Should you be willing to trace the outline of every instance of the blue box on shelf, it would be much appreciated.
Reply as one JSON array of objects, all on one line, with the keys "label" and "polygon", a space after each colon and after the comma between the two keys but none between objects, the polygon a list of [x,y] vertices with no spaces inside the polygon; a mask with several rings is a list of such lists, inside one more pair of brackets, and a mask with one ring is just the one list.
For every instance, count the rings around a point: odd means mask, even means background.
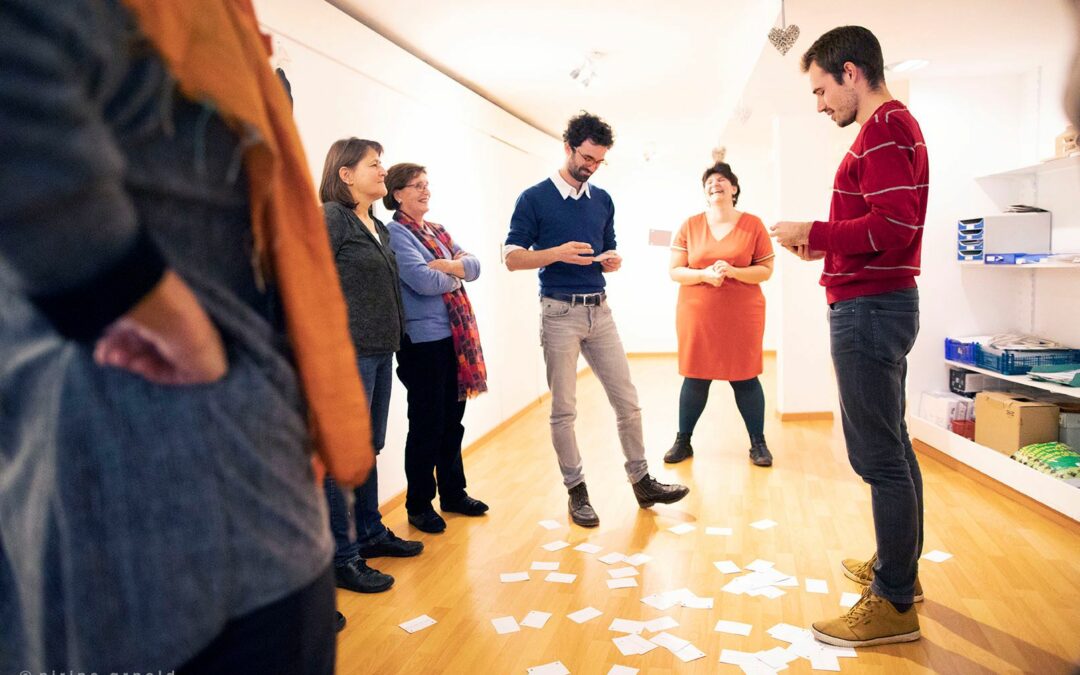
[{"label": "blue box on shelf", "polygon": [[977,360],[976,351],[978,347],[978,343],[968,343],[958,340],[950,338],[945,338],[945,358],[948,360],[966,364],[975,365]]},{"label": "blue box on shelf", "polygon": [[1067,349],[1049,350],[999,350],[989,349],[980,345],[975,345],[976,360],[974,365],[1007,375],[1020,375],[1027,374],[1033,367],[1075,364],[1080,364],[1080,350]]}]

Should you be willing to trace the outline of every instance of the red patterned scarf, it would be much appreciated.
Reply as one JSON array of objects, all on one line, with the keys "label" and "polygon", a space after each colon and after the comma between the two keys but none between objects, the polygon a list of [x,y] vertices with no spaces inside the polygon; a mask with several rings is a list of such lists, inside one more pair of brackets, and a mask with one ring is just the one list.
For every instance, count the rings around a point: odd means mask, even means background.
[{"label": "red patterned scarf", "polygon": [[[475,316],[463,284],[458,289],[442,295],[448,313],[454,347],[458,363],[458,400],[466,400],[487,391],[486,377],[487,373]],[[452,254],[456,248],[450,236],[442,226],[428,221],[418,223],[399,209],[394,215],[394,220],[403,225],[415,236],[436,259],[446,257],[439,244]]]}]

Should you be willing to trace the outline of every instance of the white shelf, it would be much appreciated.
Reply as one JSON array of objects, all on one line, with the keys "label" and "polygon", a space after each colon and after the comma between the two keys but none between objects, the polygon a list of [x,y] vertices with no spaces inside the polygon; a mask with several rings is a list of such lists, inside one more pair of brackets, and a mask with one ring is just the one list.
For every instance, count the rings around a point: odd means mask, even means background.
[{"label": "white shelf", "polygon": [[908,426],[910,435],[951,457],[1074,520],[1080,521],[1080,489],[1060,480],[1023,465],[1004,454],[969,440],[914,415],[909,415]]},{"label": "white shelf", "polygon": [[[945,363],[950,366],[964,369],[983,374],[999,379],[1063,395],[1068,397],[1080,399],[1080,388],[1063,386],[1054,383],[1038,381],[1030,378],[1026,375],[1007,375],[991,370],[969,364],[946,359]],[[1079,369],[1080,364],[1076,364]]]},{"label": "white shelf", "polygon": [[990,179],[1019,178],[1034,177],[1042,174],[1065,170],[1080,168],[1080,154],[1069,157],[1052,159],[1032,165],[1011,170],[982,176],[975,179],[979,181]]}]

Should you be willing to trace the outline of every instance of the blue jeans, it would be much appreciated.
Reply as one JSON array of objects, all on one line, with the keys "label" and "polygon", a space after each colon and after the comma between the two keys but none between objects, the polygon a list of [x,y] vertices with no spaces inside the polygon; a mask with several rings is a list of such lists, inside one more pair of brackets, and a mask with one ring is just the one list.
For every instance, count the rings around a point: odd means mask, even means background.
[{"label": "blue jeans", "polygon": [[[341,566],[357,558],[360,547],[379,542],[387,537],[389,531],[382,522],[378,501],[377,465],[373,467],[365,483],[353,489],[350,499],[328,475],[325,479],[324,484],[329,510],[330,527],[335,541],[334,565]],[[371,422],[372,443],[377,455],[384,446],[391,393],[393,353],[358,357],[358,365],[368,402]],[[351,509],[348,501],[353,501]]]},{"label": "blue jeans", "polygon": [[860,297],[831,304],[829,312],[832,356],[836,372],[844,433],[850,462],[854,470],[870,487],[878,557],[872,589],[874,593],[896,603],[911,603],[923,541],[923,493],[921,473],[909,437],[905,421],[907,358],[919,331],[919,295],[915,288],[877,295]]}]

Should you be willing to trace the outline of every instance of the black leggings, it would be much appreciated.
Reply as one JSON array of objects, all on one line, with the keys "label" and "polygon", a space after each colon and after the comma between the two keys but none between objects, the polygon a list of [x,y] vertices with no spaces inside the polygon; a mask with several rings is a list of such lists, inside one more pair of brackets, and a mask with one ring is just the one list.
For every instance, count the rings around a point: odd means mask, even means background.
[{"label": "black leggings", "polygon": [[[763,429],[765,404],[764,395],[759,379],[756,377],[751,379],[731,382],[738,408],[743,419],[748,433],[752,442],[764,439]],[[712,380],[691,378],[687,377],[682,385],[679,402],[679,433],[691,435],[706,405]]]}]

